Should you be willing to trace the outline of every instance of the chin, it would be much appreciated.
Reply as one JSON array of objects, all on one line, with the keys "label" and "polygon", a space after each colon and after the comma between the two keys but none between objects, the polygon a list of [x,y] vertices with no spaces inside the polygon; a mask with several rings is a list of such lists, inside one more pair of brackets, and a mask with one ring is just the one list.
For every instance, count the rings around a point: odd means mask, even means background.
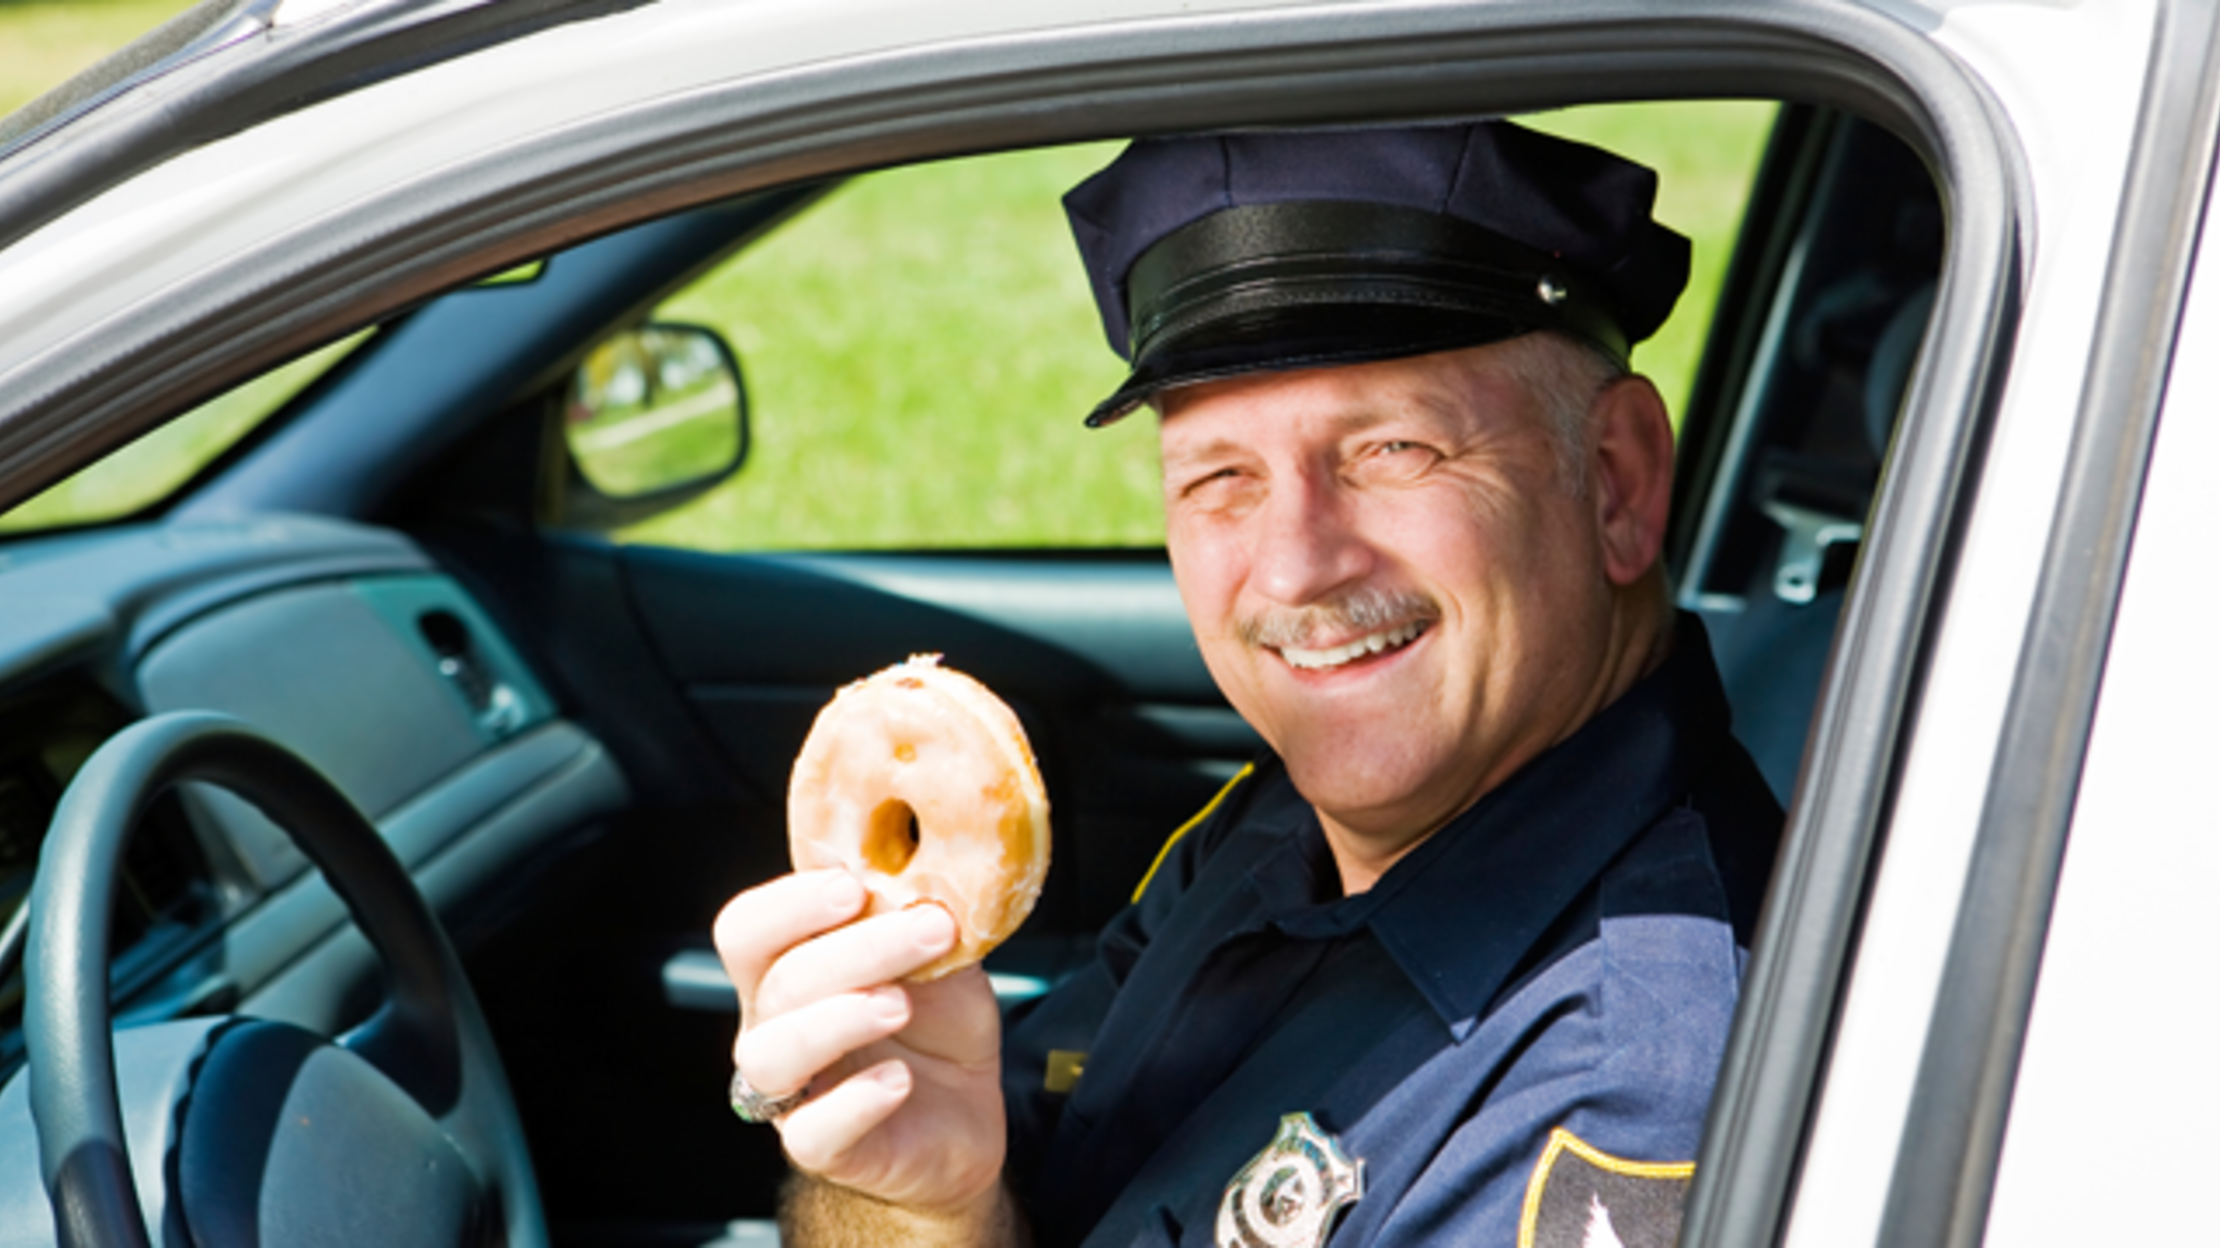
[{"label": "chin", "polygon": [[1441,765],[1430,766],[1410,753],[1370,751],[1358,756],[1328,747],[1282,755],[1297,791],[1319,811],[1352,830],[1388,833],[1408,830],[1397,826],[1426,804],[1424,795],[1437,781]]}]

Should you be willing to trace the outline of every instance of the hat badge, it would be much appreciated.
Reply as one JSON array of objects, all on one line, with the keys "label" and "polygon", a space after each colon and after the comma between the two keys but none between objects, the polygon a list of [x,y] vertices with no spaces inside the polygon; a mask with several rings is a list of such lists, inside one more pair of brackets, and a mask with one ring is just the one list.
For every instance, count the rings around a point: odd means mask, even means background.
[{"label": "hat badge", "polygon": [[1273,1140],[1237,1173],[1227,1186],[1218,1211],[1214,1239],[1219,1248],[1317,1248],[1324,1244],[1340,1210],[1362,1198],[1363,1161],[1350,1158],[1333,1137],[1322,1130],[1307,1111],[1283,1115]]}]

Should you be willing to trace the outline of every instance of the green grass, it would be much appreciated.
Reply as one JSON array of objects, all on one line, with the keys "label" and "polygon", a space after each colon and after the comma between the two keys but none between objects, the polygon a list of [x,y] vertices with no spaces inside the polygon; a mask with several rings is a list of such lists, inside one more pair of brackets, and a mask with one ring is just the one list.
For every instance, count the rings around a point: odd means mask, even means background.
[{"label": "green grass", "polygon": [[190,6],[186,0],[0,0],[0,116],[12,112]]},{"label": "green grass", "polygon": [[632,530],[627,538],[713,549],[1128,544],[1161,541],[1153,430],[1142,420],[1091,433],[1079,419],[1123,374],[1103,335],[1057,203],[1061,192],[1115,155],[1111,146],[988,157],[893,171],[852,182],[661,309],[659,316],[716,326],[733,342],[747,376],[753,436],[750,462],[737,477],[689,507]]},{"label": "green grass", "polygon": [[[1158,544],[1162,531],[1153,427],[1144,417],[1091,433],[1078,420],[1123,374],[1100,329],[1057,199],[1116,152],[1114,144],[945,162],[857,179],[666,306],[659,315],[718,327],[739,350],[751,395],[754,445],[744,471],[691,505],[622,533],[627,540],[710,549],[968,547]],[[1634,356],[1676,410],[1684,403],[1773,106],[1731,102],[1588,108],[1533,119],[1537,127],[1613,148],[1660,170],[1659,217],[1694,241],[1691,286],[1669,324]]]}]

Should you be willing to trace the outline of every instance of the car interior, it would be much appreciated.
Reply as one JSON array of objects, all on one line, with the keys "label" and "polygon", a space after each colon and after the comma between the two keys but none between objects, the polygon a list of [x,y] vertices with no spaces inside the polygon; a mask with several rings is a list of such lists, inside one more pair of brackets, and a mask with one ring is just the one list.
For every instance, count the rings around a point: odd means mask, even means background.
[{"label": "car interior", "polygon": [[[841,684],[919,652],[940,652],[1014,705],[1038,756],[1054,807],[1055,863],[1033,918],[987,963],[1005,1002],[1035,997],[1088,956],[1093,933],[1129,898],[1165,839],[1261,746],[1202,668],[1160,545],[904,546],[689,549],[658,543],[643,526],[778,452],[748,388],[765,361],[675,317],[689,289],[828,203],[838,179],[762,190],[627,227],[416,306],[328,349],[179,485],[102,522],[0,535],[0,1080],[22,1068],[28,896],[45,834],[70,783],[104,740],[157,712],[204,709],[238,717],[325,772],[394,849],[454,941],[506,1070],[555,1243],[586,1246],[730,1243],[773,1211],[784,1168],[774,1133],[736,1124],[723,1096],[737,1007],[709,944],[709,921],[732,894],[786,870],[785,775],[816,711]],[[1784,804],[1792,800],[1842,605],[1934,302],[1947,217],[1928,167],[1893,133],[1847,114],[1800,103],[1779,108],[1756,171],[1684,411],[1670,558],[1679,603],[1708,626],[1743,739]],[[252,801],[192,782],[148,804],[124,860],[110,940],[110,994],[120,1023],[248,1014],[339,1035],[380,1005],[378,961],[300,849]],[[678,398],[636,392],[635,352]],[[601,453],[676,447],[678,468]],[[658,434],[715,433],[707,451]]]}]

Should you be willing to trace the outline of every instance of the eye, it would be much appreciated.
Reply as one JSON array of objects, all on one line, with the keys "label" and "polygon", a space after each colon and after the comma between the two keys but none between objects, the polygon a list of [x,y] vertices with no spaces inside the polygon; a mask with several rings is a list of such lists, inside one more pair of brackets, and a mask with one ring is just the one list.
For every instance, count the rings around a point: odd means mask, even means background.
[{"label": "eye", "polygon": [[1406,439],[1388,439],[1371,445],[1358,456],[1354,466],[1361,477],[1394,477],[1421,472],[1441,458],[1432,446],[1424,442]]},{"label": "eye", "polygon": [[1205,495],[1223,490],[1240,476],[1239,470],[1232,467],[1222,467],[1214,469],[1192,473],[1170,485],[1169,490],[1174,497],[1185,499]]}]

